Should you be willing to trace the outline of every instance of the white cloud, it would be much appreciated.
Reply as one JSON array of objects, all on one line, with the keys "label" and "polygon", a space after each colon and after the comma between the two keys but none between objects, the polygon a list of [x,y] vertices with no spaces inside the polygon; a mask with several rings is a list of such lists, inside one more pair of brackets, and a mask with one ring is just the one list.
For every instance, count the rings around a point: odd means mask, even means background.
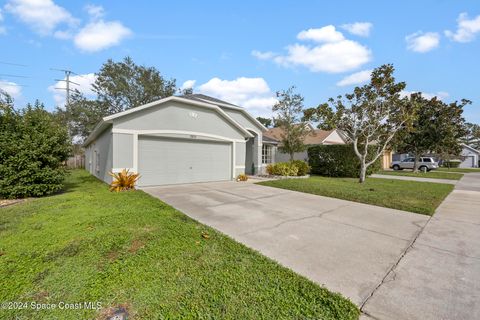
[{"label": "white cloud", "polygon": [[424,98],[428,99],[432,99],[433,97],[437,97],[437,99],[442,100],[443,100],[449,97],[449,92],[439,91],[435,93],[430,93],[418,91],[409,91],[405,90],[401,92],[400,93],[400,94],[402,97],[409,96],[414,93],[421,93]]},{"label": "white cloud", "polygon": [[186,81],[182,84],[181,89],[183,90],[191,88],[193,88],[196,82],[196,80],[188,80]]},{"label": "white cloud", "polygon": [[242,77],[232,80],[225,80],[215,77],[205,83],[198,86],[198,92],[218,98],[243,107],[249,110],[253,114],[257,116],[271,116],[271,108],[277,101],[270,89],[266,81],[262,78],[252,78]]},{"label": "white cloud", "polygon": [[255,50],[254,50],[251,52],[252,56],[253,56],[260,60],[269,60],[276,56],[278,54],[274,54],[276,53],[270,51],[264,52],[259,51]]},{"label": "white cloud", "polygon": [[[75,46],[85,52],[96,52],[117,45],[124,39],[132,34],[131,30],[118,21],[105,21],[103,18],[105,14],[103,6],[91,5],[84,6],[90,18],[89,22],[81,28],[79,26],[79,20],[74,17],[64,8],[56,4],[51,0],[10,0],[5,6],[6,10],[17,17],[32,28],[36,32],[44,36],[49,35],[61,40],[68,40],[72,39]],[[0,34],[7,31],[0,25]]]},{"label": "white cloud", "polygon": [[372,54],[370,49],[355,41],[346,39],[341,32],[337,31],[334,26],[330,25],[321,28],[304,30],[296,36],[301,40],[311,40],[317,42],[317,45],[295,44],[287,46],[287,53],[283,55],[266,52],[253,51],[252,54],[258,58],[264,60],[268,59],[278,64],[286,67],[297,66],[303,66],[314,72],[340,73],[353,70],[370,61]]},{"label": "white cloud", "polygon": [[298,65],[307,67],[310,71],[317,72],[339,73],[349,71],[357,68],[371,60],[371,51],[366,47],[354,41],[348,40],[332,43],[327,43],[320,46],[316,46],[312,47],[304,45],[297,44],[287,47],[289,53],[285,56],[280,56],[273,58],[276,63],[286,66]]},{"label": "white cloud", "polygon": [[[92,89],[92,84],[96,81],[96,76],[93,72],[88,74],[70,76],[70,80],[78,84],[79,85],[71,84],[71,90],[76,89],[82,93],[87,97],[92,97],[96,95]],[[48,87],[48,90],[53,93],[53,97],[56,105],[63,107],[65,104],[65,100],[66,96],[65,93],[66,85],[66,81],[59,81],[54,84]],[[59,87],[61,89],[55,89]]]},{"label": "white cloud", "polygon": [[62,24],[66,24],[70,26],[76,25],[79,22],[64,8],[55,4],[52,0],[10,0],[5,6],[6,11],[7,11],[19,18],[22,22],[26,23],[33,31],[43,35],[49,35],[55,30],[58,25]]},{"label": "white cloud", "polygon": [[329,25],[321,28],[313,28],[306,30],[301,31],[297,36],[297,39],[302,40],[311,40],[317,42],[337,42],[341,41],[345,39],[342,33],[336,30],[334,25]]},{"label": "white cloud", "polygon": [[121,23],[117,21],[107,21],[100,20],[91,22],[84,27],[75,35],[74,40],[75,45],[84,52],[96,52],[119,44],[124,39],[132,34],[132,31],[126,27]]},{"label": "white cloud", "polygon": [[341,29],[342,28],[350,33],[358,36],[367,37],[370,35],[370,32],[373,27],[373,24],[369,22],[356,22],[354,23],[341,25]]},{"label": "white cloud", "polygon": [[361,84],[366,82],[370,80],[372,70],[365,70],[363,71],[357,72],[352,74],[345,77],[336,84],[338,86],[347,86]]},{"label": "white cloud", "polygon": [[461,13],[457,20],[457,30],[454,32],[447,30],[445,31],[445,35],[449,38],[454,41],[463,43],[470,42],[474,40],[477,33],[480,33],[480,15],[479,15],[472,19],[469,19],[467,13]]},{"label": "white cloud", "polygon": [[101,6],[93,5],[88,5],[84,7],[86,8],[85,9],[92,19],[97,20],[103,17],[105,13],[104,10],[105,9]]},{"label": "white cloud", "polygon": [[15,99],[19,98],[21,95],[21,86],[20,86],[17,84],[16,83],[5,80],[0,79],[0,89],[6,92],[12,97]]},{"label": "white cloud", "polygon": [[407,44],[407,48],[412,51],[417,52],[424,53],[432,50],[438,47],[440,42],[440,36],[438,33],[430,32],[424,33],[420,31],[409,35],[405,37]]}]

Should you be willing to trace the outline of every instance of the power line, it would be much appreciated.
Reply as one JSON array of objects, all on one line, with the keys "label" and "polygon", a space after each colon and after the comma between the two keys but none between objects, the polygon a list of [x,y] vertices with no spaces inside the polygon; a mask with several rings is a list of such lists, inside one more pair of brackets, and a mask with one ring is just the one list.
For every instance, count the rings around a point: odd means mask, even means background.
[{"label": "power line", "polygon": [[9,77],[25,78],[31,78],[28,76],[19,75],[5,74],[0,74],[0,76]]},{"label": "power line", "polygon": [[65,79],[55,81],[62,81],[66,82],[66,88],[53,88],[56,89],[61,90],[65,90],[66,92],[66,106],[68,106],[70,102],[70,84],[81,85],[70,80],[71,73],[72,74],[77,74],[72,71],[73,70],[54,68],[50,68],[50,70],[64,72],[65,76]]},{"label": "power line", "polygon": [[8,65],[17,66],[26,67],[29,65],[14,63],[10,62],[0,61],[0,64]]}]

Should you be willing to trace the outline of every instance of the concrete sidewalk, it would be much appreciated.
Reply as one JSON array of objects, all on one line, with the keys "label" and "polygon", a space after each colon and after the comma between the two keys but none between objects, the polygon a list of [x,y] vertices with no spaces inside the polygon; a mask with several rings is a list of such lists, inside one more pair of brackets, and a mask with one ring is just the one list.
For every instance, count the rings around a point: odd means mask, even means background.
[{"label": "concrete sidewalk", "polygon": [[375,178],[392,179],[401,180],[414,181],[423,182],[438,183],[453,184],[457,184],[459,180],[444,179],[426,178],[419,177],[401,176],[392,175],[378,174],[373,174],[369,177]]},{"label": "concrete sidewalk", "polygon": [[147,188],[142,190],[159,198],[193,218],[224,233],[318,283],[349,298],[359,306],[368,298],[389,271],[396,263],[418,234],[429,218],[428,216],[321,196],[246,183],[226,182],[217,182]]},{"label": "concrete sidewalk", "polygon": [[457,320],[466,319],[480,319],[480,174],[474,173],[468,173],[460,180],[453,191],[441,205],[411,247],[368,299],[362,307],[363,318],[384,319],[453,319]]}]

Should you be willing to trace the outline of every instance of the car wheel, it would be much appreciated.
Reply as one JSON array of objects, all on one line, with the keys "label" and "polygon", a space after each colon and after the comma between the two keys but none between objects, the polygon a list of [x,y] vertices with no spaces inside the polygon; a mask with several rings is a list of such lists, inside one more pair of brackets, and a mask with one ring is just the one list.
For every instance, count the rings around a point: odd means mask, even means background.
[{"label": "car wheel", "polygon": [[400,170],[400,166],[399,165],[395,165],[391,168],[394,168],[392,169],[396,171]]},{"label": "car wheel", "polygon": [[425,166],[420,166],[419,169],[421,172],[427,172],[428,170],[429,169]]}]

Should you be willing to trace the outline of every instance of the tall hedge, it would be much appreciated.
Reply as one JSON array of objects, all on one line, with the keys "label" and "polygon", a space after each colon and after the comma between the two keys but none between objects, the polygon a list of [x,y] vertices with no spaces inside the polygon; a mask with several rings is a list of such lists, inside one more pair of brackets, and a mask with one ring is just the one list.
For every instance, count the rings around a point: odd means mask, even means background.
[{"label": "tall hedge", "polygon": [[[311,173],[324,176],[337,177],[359,177],[360,169],[360,162],[353,149],[353,145],[349,144],[344,145],[319,145],[308,148],[308,154],[309,164],[311,168]],[[380,158],[367,169],[367,175],[371,174],[380,170],[381,168],[381,158]],[[368,153],[372,154],[376,148],[375,146],[370,146],[371,151]]]},{"label": "tall hedge", "polygon": [[0,198],[21,198],[33,196],[37,197],[47,195],[60,190],[62,185],[65,174],[62,164],[68,157],[71,149],[67,129],[57,121],[54,115],[45,110],[40,103],[36,102],[34,106],[28,105],[24,110],[16,111],[10,103],[0,103]]}]

